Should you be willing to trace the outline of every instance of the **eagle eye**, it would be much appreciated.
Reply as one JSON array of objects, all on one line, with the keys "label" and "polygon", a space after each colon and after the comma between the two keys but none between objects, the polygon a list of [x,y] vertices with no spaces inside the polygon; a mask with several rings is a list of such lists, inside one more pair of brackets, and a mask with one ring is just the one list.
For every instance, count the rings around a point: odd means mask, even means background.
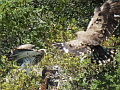
[{"label": "eagle eye", "polygon": [[101,13],[99,13],[98,16],[101,16]]},{"label": "eagle eye", "polygon": [[72,47],[71,43],[69,46]]}]

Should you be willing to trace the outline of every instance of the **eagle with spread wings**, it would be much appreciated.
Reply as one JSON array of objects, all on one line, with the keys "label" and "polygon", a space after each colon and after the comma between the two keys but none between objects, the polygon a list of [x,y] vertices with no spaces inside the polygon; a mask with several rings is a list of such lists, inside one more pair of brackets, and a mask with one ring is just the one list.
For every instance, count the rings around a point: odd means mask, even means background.
[{"label": "eagle with spread wings", "polygon": [[41,62],[41,60],[46,52],[46,50],[44,49],[36,50],[31,48],[35,47],[35,45],[29,44],[23,44],[25,45],[21,45],[17,47],[12,49],[11,54],[8,58],[9,61],[16,61],[18,65],[21,65],[21,69],[26,69],[28,76],[29,74],[31,70],[30,71],[30,66],[37,64],[40,60]]},{"label": "eagle with spread wings", "polygon": [[100,7],[96,7],[94,11],[94,15],[89,24],[86,30],[87,31],[79,31],[76,33],[77,37],[76,39],[66,42],[53,44],[56,48],[65,52],[66,53],[72,53],[76,55],[86,56],[85,55],[85,54],[89,54],[93,57],[91,57],[91,62],[99,64],[104,64],[113,60],[113,58],[115,55],[116,50],[114,49],[106,48],[100,45],[103,41],[107,40],[113,33],[116,29],[119,24],[120,16],[120,0],[108,0]]}]

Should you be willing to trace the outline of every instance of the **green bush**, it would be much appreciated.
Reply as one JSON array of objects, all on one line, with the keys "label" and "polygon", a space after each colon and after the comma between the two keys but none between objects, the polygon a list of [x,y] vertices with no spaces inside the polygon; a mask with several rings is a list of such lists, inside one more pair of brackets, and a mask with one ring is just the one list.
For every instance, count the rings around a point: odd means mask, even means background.
[{"label": "green bush", "polygon": [[[71,54],[63,54],[59,51],[55,50],[56,49],[51,46],[52,43],[68,41],[74,39],[75,37],[74,33],[81,30],[85,30],[92,15],[93,15],[93,11],[94,7],[99,5],[103,3],[103,1],[101,0],[98,1],[92,0],[85,1],[81,0],[2,0],[0,3],[1,7],[0,8],[0,60],[0,89],[5,90],[22,90],[20,89],[27,90],[39,90],[39,88],[43,81],[41,78],[41,69],[46,66],[55,65],[59,65],[64,69],[64,73],[69,76],[71,77],[71,79],[69,83],[67,83],[65,87],[62,87],[62,90],[80,90],[84,89],[89,90],[106,90],[104,89],[113,90],[119,90],[120,88],[120,80],[119,82],[120,74],[120,64],[119,66],[120,58],[120,54],[118,49],[118,52],[117,58],[118,64],[112,63],[105,66],[100,66],[91,64],[90,59],[89,57],[83,61],[81,63],[80,58],[81,57],[71,57]],[[30,43],[36,45],[38,50],[40,48],[45,48],[48,52],[42,60],[42,61],[38,63],[39,64],[32,67],[31,66],[32,69],[36,68],[37,71],[32,70],[31,75],[31,77],[27,76],[25,71],[24,70],[20,71],[17,70],[21,67],[17,66],[16,62],[11,62],[7,61],[11,48],[18,46],[22,44],[27,44],[25,43]],[[115,32],[115,36],[112,36],[109,40],[104,42],[103,45],[107,46],[108,47],[115,47],[115,48],[119,49],[120,38],[118,33],[119,29]]]}]

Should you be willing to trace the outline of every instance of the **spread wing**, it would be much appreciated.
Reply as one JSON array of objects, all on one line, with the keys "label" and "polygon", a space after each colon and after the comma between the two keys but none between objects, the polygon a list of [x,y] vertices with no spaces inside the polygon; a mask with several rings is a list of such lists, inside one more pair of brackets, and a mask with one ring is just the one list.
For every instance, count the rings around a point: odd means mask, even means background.
[{"label": "spread wing", "polygon": [[[75,43],[71,43],[74,41],[70,41],[70,43],[72,46],[76,46],[75,44],[79,45],[81,48],[81,44],[84,45],[82,44],[89,45],[100,45],[102,41],[108,39],[113,33],[119,24],[119,22],[120,18],[118,18],[120,15],[120,2],[119,0],[117,1],[112,1],[110,0],[106,2],[100,7],[95,8],[94,13],[94,15],[89,24],[86,31],[79,31],[76,33],[77,37],[76,41],[77,40],[78,41],[74,44]],[[116,17],[117,14],[117,19]]]},{"label": "spread wing", "polygon": [[23,44],[25,45],[21,45],[17,47],[15,48],[17,49],[33,49],[31,48],[35,47],[35,45],[29,44]]},{"label": "spread wing", "polygon": [[[118,0],[114,1],[110,0],[106,2],[100,7],[95,8],[94,15],[89,24],[87,28],[86,33],[89,34],[89,31],[98,32],[98,33],[103,35],[101,39],[101,41],[105,40],[111,36],[117,27],[119,23],[120,18],[117,18],[116,20],[116,15],[120,16],[120,1]],[[99,38],[99,35],[98,37],[94,36],[97,38]],[[79,34],[76,35],[79,36]]]},{"label": "spread wing", "polygon": [[12,59],[16,61],[23,58],[28,57],[36,56],[41,54],[42,52],[35,51],[33,50],[22,49],[18,49],[13,52],[17,52],[15,53],[11,55],[10,55],[9,59]]},{"label": "spread wing", "polygon": [[22,45],[16,48],[15,48],[11,51],[11,55],[9,57],[10,62],[12,60],[16,61],[27,57],[32,57],[41,55],[45,53],[46,52],[45,49],[35,50],[30,48],[33,48],[35,46],[30,44],[24,44],[26,45]]},{"label": "spread wing", "polygon": [[[112,60],[111,54],[112,54],[110,50],[111,49],[107,49],[107,50],[103,47],[100,46],[101,42],[107,39],[112,35],[116,28],[119,23],[119,19],[120,20],[117,16],[117,19],[115,15],[120,15],[120,1],[118,0],[114,1],[111,0],[107,1],[100,7],[95,8],[94,15],[89,24],[86,31],[79,31],[76,33],[77,37],[75,40],[67,41],[69,42],[61,43],[54,44],[52,45],[63,51],[66,53],[74,53],[76,55],[84,55],[84,54],[92,52],[94,55],[93,54],[93,58],[98,61],[107,60],[111,59]],[[103,52],[104,54],[104,55],[102,54]],[[96,54],[97,52],[97,55],[95,55]],[[99,51],[101,52],[98,52]]]}]

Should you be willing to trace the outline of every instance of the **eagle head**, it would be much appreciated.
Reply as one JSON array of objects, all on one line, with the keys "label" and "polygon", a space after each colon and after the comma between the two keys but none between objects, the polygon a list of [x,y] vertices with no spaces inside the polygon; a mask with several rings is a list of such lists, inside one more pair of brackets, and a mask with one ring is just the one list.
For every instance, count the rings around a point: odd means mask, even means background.
[{"label": "eagle head", "polygon": [[46,53],[46,49],[40,49],[36,51],[40,52],[41,54],[45,54]]}]

